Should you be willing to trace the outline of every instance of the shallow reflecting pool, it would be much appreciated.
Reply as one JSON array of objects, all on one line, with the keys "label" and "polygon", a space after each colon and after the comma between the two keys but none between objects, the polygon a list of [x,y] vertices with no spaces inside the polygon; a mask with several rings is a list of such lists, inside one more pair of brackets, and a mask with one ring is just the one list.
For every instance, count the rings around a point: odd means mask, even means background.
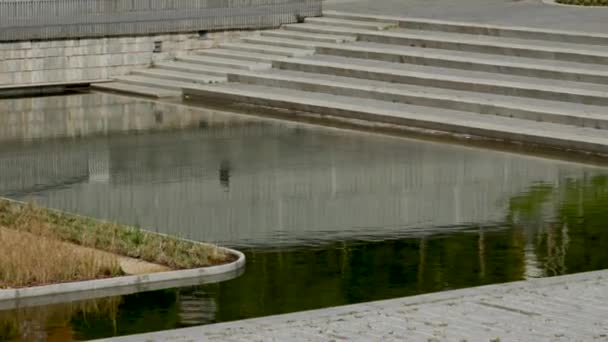
[{"label": "shallow reflecting pool", "polygon": [[[297,124],[103,95],[90,94],[71,97],[48,98],[54,105],[53,129],[45,132],[44,113],[49,104],[38,103],[38,112],[27,107],[10,121],[13,125],[0,147],[0,195],[77,213],[140,226],[147,229],[239,248],[247,252],[248,264],[244,276],[223,283],[118,297],[112,311],[87,311],[78,306],[60,321],[47,314],[2,328],[6,335],[18,338],[30,330],[49,338],[87,339],[233,320],[470,286],[608,268],[608,169],[512,154]],[[115,113],[98,110],[113,101],[122,101]],[[36,123],[36,134],[28,134],[29,121]],[[138,134],[120,134],[121,128]]]}]

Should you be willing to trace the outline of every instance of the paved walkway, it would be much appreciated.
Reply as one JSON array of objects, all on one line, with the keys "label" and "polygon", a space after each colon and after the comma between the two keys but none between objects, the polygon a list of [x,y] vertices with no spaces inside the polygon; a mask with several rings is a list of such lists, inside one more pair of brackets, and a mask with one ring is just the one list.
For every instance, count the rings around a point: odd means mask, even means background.
[{"label": "paved walkway", "polygon": [[324,4],[324,9],[371,14],[379,14],[409,17],[425,18],[516,26],[540,27],[550,29],[608,33],[608,8],[592,8],[550,5],[544,3],[540,0],[399,0],[327,0]]},{"label": "paved walkway", "polygon": [[340,341],[562,341],[608,341],[608,270],[585,273],[444,292],[275,316],[147,334],[124,337],[118,341]]}]

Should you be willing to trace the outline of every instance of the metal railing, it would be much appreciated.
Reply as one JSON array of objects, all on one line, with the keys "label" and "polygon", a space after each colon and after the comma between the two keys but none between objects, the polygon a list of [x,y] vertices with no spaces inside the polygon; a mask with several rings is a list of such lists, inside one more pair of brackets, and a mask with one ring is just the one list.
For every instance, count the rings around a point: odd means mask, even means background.
[{"label": "metal railing", "polygon": [[321,15],[322,0],[0,0],[0,41],[40,40],[139,35],[235,29],[256,29],[274,27],[284,24],[297,22],[300,18]]}]

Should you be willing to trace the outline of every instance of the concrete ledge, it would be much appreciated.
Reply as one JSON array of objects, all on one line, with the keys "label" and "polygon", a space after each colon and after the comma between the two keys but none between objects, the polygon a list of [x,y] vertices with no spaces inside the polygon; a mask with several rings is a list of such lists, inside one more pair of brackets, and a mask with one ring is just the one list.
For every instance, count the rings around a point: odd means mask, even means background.
[{"label": "concrete ledge", "polygon": [[559,3],[555,0],[542,0],[543,3],[550,5],[561,6],[573,8],[577,8],[586,9],[584,8],[590,9],[594,9],[603,8],[608,10],[608,6],[585,6],[579,5],[565,4]]},{"label": "concrete ledge", "polygon": [[[324,341],[335,340],[338,335],[344,340],[405,341],[460,341],[465,340],[480,341],[505,340],[541,340],[545,341],[572,340],[578,334],[578,340],[592,340],[589,335],[604,337],[596,340],[605,340],[604,326],[598,326],[595,332],[588,331],[589,327],[600,323],[606,298],[604,290],[608,274],[608,269],[576,274],[490,285],[370,302],[306,311],[186,328],[105,339],[100,341],[216,341],[233,340],[286,341],[296,339],[300,341]],[[567,315],[568,310],[583,311],[590,313],[596,313],[595,322],[584,322],[590,325],[584,327]],[[581,295],[581,291],[587,290],[594,294],[596,302]],[[518,302],[527,302],[527,306],[521,309],[511,301],[515,298],[520,298]],[[560,337],[555,334],[565,328],[565,335]],[[565,336],[573,329],[572,336]],[[553,307],[550,302],[560,303]],[[581,322],[585,319],[581,314]]]},{"label": "concrete ledge", "polygon": [[174,287],[217,282],[235,278],[243,273],[246,261],[245,255],[239,251],[227,248],[220,248],[225,251],[236,256],[237,260],[227,264],[200,268],[119,277],[48,285],[25,288],[0,290],[0,311],[20,307],[36,306],[68,301],[89,299],[170,288]]},{"label": "concrete ledge", "polygon": [[88,87],[94,83],[102,83],[112,81],[109,79],[95,79],[93,80],[86,80],[67,82],[56,82],[42,83],[22,84],[0,85],[0,98],[4,98],[28,96],[35,96],[66,93],[68,90],[76,88]]}]

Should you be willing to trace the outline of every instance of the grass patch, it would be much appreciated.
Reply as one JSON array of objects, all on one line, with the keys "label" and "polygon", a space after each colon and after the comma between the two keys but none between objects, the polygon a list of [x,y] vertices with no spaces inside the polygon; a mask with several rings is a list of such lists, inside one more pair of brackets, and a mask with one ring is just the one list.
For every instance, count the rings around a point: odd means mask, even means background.
[{"label": "grass patch", "polygon": [[90,250],[83,250],[71,244],[67,244],[47,237],[38,237],[31,234],[4,228],[0,228],[0,288],[15,288],[71,281],[86,280],[118,276],[123,274],[117,257],[113,255],[105,255],[101,256]]},{"label": "grass patch", "polygon": [[556,2],[563,4],[575,5],[584,6],[608,6],[608,0],[556,0]]},{"label": "grass patch", "polygon": [[38,207],[31,204],[26,204],[0,199],[0,226],[48,238],[72,243],[154,263],[164,265],[174,269],[184,269],[202,267],[226,263],[235,260],[236,256],[225,252],[215,245],[191,242],[163,235],[145,231],[135,227],[103,222],[89,218],[63,213]]}]

